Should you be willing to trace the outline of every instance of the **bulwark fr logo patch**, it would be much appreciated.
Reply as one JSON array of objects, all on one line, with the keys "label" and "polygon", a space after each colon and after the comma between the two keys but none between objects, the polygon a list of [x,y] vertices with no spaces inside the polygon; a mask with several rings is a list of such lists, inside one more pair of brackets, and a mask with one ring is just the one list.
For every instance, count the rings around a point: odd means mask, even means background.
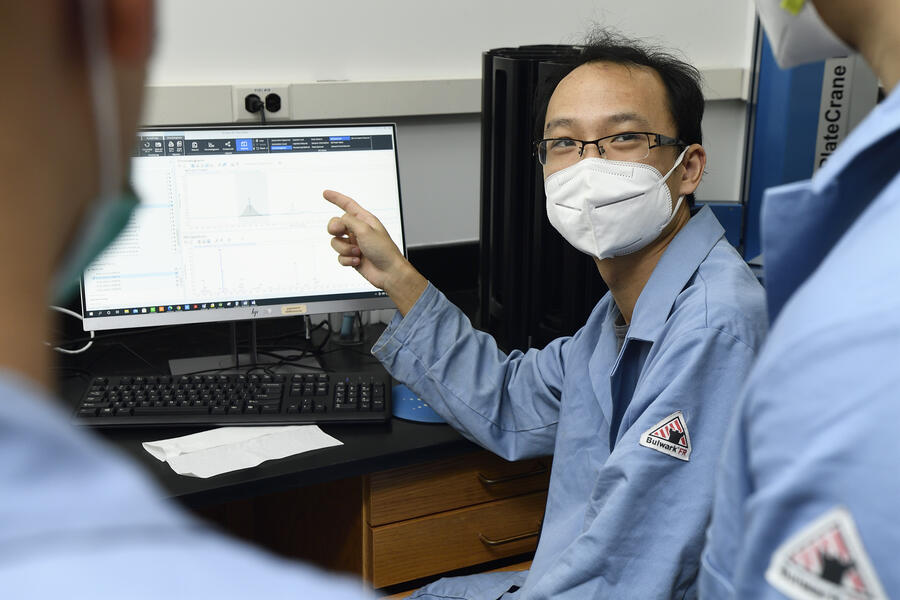
[{"label": "bulwark fr logo patch", "polygon": [[689,461],[692,448],[688,431],[684,417],[681,411],[676,411],[643,433],[640,438],[640,445],[663,453],[685,461]]},{"label": "bulwark fr logo patch", "polygon": [[842,507],[837,507],[803,529],[783,543],[773,554],[765,576],[771,585],[792,599],[803,600],[838,599],[845,600],[887,600],[886,595],[866,553],[850,513]]}]

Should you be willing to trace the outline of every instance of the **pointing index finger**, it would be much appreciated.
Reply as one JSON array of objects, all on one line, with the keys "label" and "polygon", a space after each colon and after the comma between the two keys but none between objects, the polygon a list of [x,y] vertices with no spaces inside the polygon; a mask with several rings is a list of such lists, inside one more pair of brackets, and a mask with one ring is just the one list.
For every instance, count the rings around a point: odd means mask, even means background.
[{"label": "pointing index finger", "polygon": [[353,199],[341,193],[331,190],[325,190],[322,195],[326,200],[340,208],[346,212],[353,215],[366,214],[366,211]]}]

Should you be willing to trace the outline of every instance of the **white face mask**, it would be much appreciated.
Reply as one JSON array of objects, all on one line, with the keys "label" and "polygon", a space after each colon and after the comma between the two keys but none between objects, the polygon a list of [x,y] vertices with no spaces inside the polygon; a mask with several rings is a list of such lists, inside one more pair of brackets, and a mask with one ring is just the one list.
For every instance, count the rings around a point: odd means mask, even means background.
[{"label": "white face mask", "polygon": [[809,0],[756,0],[760,20],[772,47],[773,53],[779,66],[784,69],[807,63],[835,57],[846,56],[853,53],[825,24]]},{"label": "white face mask", "polygon": [[571,245],[583,252],[601,259],[633,253],[643,248],[656,239],[671,221],[683,199],[679,197],[674,207],[666,181],[675,169],[680,165],[687,149],[679,155],[674,165],[664,177],[655,167],[642,163],[615,161],[598,158],[587,158],[549,176],[545,181],[546,205],[549,221]]}]

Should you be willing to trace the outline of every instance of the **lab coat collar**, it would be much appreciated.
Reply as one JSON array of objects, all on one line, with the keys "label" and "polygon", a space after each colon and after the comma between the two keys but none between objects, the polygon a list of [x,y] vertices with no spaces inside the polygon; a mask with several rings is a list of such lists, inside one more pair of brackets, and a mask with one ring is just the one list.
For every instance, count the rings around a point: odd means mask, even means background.
[{"label": "lab coat collar", "polygon": [[[724,236],[724,230],[709,207],[705,206],[691,218],[666,248],[637,301],[622,349],[617,349],[614,323],[620,312],[613,299],[609,302],[600,337],[589,363],[591,381],[604,417],[611,426],[611,446],[618,427],[618,421],[614,419],[616,397],[625,399],[626,406],[619,408],[624,412],[633,390],[627,391],[623,388],[623,370],[634,368],[634,364],[624,359],[627,353],[633,357],[635,341],[654,343],[661,335],[675,301],[714,246]],[[631,384],[638,380],[636,375]]]},{"label": "lab coat collar", "polygon": [[880,191],[882,184],[897,171],[894,152],[878,146],[881,142],[891,143],[890,137],[900,129],[900,85],[849,135],[812,179],[770,188],[764,195],[761,214],[762,245],[765,264],[765,278],[769,318],[773,321],[796,290],[815,271],[832,248]]},{"label": "lab coat collar", "polygon": [[633,339],[655,342],[662,331],[675,301],[714,246],[724,236],[724,230],[709,206],[705,206],[691,218],[671,242],[664,252],[639,297],[634,309],[626,340]]},{"label": "lab coat collar", "polygon": [[847,168],[857,157],[900,128],[900,85],[898,85],[887,98],[874,108],[871,112],[847,138],[819,170],[812,179],[812,188],[814,192],[819,193],[836,179],[840,178]]}]

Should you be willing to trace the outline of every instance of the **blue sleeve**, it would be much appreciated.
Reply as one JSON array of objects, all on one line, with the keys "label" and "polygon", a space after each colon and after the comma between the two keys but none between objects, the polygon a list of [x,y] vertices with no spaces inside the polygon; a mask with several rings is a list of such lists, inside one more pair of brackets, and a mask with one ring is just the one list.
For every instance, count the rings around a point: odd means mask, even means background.
[{"label": "blue sleeve", "polygon": [[[680,598],[696,596],[696,581],[704,533],[711,511],[715,470],[728,421],[755,354],[754,349],[724,331],[706,328],[684,333],[667,346],[662,354],[649,359],[623,420],[623,431],[605,464],[599,470],[583,532],[560,556],[533,592],[532,597],[561,599],[606,598]],[[640,444],[659,423],[678,411],[682,413],[690,441],[691,453],[687,462]]]},{"label": "blue sleeve", "polygon": [[[897,312],[890,315],[868,315],[863,319],[779,345],[780,352],[765,352],[748,385],[738,422],[731,430],[720,473],[714,515],[703,560],[703,588],[707,598],[784,598],[765,577],[770,566],[784,567],[776,552],[809,534],[815,542],[815,522],[841,509],[850,515],[855,533],[844,530],[842,536],[857,536],[859,544],[849,557],[859,575],[862,565],[870,566],[867,597],[884,597],[874,592],[873,574],[889,597],[900,597],[900,571],[896,567],[896,550],[900,545],[900,529],[897,525],[900,472],[897,467],[897,433],[900,420],[900,371],[897,367]],[[816,568],[801,576],[800,580],[816,582]]]},{"label": "blue sleeve", "polygon": [[4,599],[87,598],[118,598],[139,599],[162,598],[327,598],[331,600],[357,600],[371,597],[360,582],[287,560],[223,536],[164,499],[164,495],[130,459],[70,422],[70,414],[30,383],[0,368],[0,506],[0,594]]},{"label": "blue sleeve", "polygon": [[466,316],[454,306],[431,284],[404,318],[396,317],[371,351],[395,378],[401,381],[422,398],[451,425],[469,439],[509,460],[546,455],[553,453],[565,365],[566,346],[572,338],[559,338],[542,350],[515,351],[507,355],[500,351],[492,336],[474,329]]},{"label": "blue sleeve", "polygon": [[[27,547],[22,560],[6,562],[0,569],[5,597],[21,599],[69,598],[127,598],[131,599],[190,598],[240,599],[263,598],[350,600],[372,599],[373,595],[365,591],[363,582],[279,558],[266,552],[209,532],[198,526],[180,531],[114,528],[76,535],[60,535],[49,543]],[[40,553],[37,557],[27,554],[31,549]],[[23,556],[21,545],[17,552]]]},{"label": "blue sleeve", "polygon": [[712,519],[707,532],[707,538],[702,555],[699,585],[701,598],[724,599],[734,598],[734,562],[741,548],[743,519],[741,512],[744,500],[748,496],[751,485],[746,467],[746,445],[742,425],[746,418],[746,395],[740,402],[727,432],[723,452],[717,473]]}]

